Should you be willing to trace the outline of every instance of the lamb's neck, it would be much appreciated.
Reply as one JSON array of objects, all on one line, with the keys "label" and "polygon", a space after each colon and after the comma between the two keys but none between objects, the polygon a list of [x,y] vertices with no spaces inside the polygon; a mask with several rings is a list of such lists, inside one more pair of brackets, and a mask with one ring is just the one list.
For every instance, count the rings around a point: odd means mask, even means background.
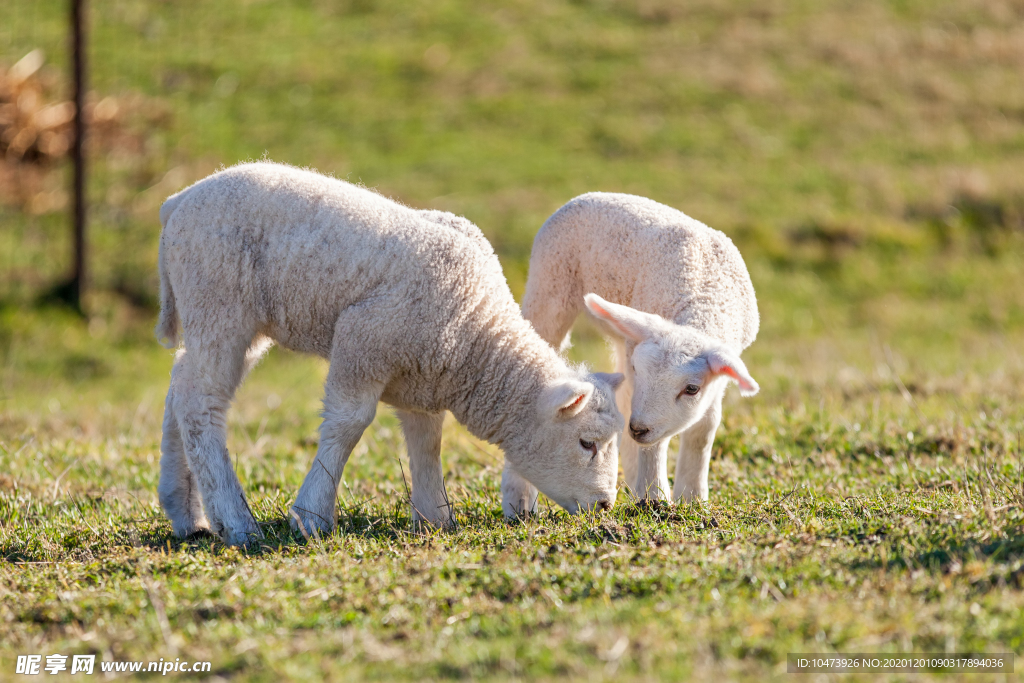
[{"label": "lamb's neck", "polygon": [[516,431],[531,428],[525,417],[534,413],[540,393],[550,376],[556,374],[561,362],[556,353],[539,338],[529,339],[530,330],[521,335],[495,335],[492,330],[481,330],[460,368],[459,386],[461,390],[452,402],[450,411],[475,436],[499,446]]}]

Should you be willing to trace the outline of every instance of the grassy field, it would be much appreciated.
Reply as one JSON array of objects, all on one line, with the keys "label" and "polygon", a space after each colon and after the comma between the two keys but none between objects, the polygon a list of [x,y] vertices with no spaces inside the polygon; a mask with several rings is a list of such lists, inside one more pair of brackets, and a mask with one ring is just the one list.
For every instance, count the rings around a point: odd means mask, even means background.
[{"label": "grassy field", "polygon": [[[210,660],[213,676],[242,679],[747,679],[784,678],[788,652],[1024,652],[1024,96],[1021,6],[1002,2],[748,2],[399,3],[386,1],[169,3],[122,1],[93,5],[93,88],[122,104],[121,132],[93,141],[93,284],[87,320],[39,299],[68,267],[60,168],[51,169],[25,197],[14,166],[0,166],[0,639],[0,679],[13,678],[15,655],[96,653],[101,660]],[[275,349],[242,388],[230,419],[229,448],[266,540],[264,548],[240,553],[209,538],[175,540],[156,500],[162,403],[172,358],[153,341],[157,207],[164,196],[221,165],[265,155],[365,183],[409,204],[468,215],[495,242],[515,294],[522,293],[531,238],[546,216],[575,194],[593,189],[639,193],[677,207],[733,236],[748,262],[764,322],[744,360],[763,389],[751,400],[730,391],[712,462],[710,504],[636,509],[623,495],[611,513],[573,519],[545,503],[539,519],[510,525],[500,515],[501,452],[446,423],[443,460],[460,527],[454,533],[419,535],[411,530],[403,471],[409,471],[396,418],[384,408],[349,463],[339,499],[339,533],[310,543],[290,533],[284,516],[315,450],[323,363]],[[62,2],[15,0],[0,11],[0,64],[43,46],[53,66],[62,64]],[[571,356],[608,370],[607,354],[593,329],[581,322]]]}]

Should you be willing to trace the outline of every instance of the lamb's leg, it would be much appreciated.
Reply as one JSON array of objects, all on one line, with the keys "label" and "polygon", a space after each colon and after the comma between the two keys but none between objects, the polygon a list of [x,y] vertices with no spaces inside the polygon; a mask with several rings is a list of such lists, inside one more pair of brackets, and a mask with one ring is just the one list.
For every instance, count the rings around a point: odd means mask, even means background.
[{"label": "lamb's leg", "polygon": [[[175,368],[172,372],[172,382],[166,398],[161,447],[161,472],[158,493],[161,504],[172,523],[172,529],[177,536],[184,538],[203,530],[209,530],[210,524],[203,510],[199,486],[189,467],[178,419],[174,408],[175,400],[173,395],[175,381],[173,377],[187,352],[182,348],[175,360]],[[260,336],[253,341],[245,355],[242,372],[243,378],[273,344],[269,338]]]},{"label": "lamb's leg", "polygon": [[226,415],[235,390],[241,380],[245,365],[247,342],[233,348],[208,345],[189,350],[179,361],[173,373],[170,393],[173,414],[176,419],[188,466],[199,489],[210,528],[229,545],[244,545],[262,536],[258,525],[251,513],[229,457],[226,445]]},{"label": "lamb's leg", "polygon": [[529,482],[511,468],[510,464],[506,460],[503,471],[501,487],[502,497],[502,507],[505,517],[522,519],[535,514],[538,498],[538,490]]},{"label": "lamb's leg", "polygon": [[[641,499],[645,497],[642,493],[644,489],[640,487],[638,480],[638,471],[639,445],[629,437],[628,432],[624,431],[619,434],[618,446],[620,462],[627,488],[632,495]],[[634,378],[632,374],[631,366],[626,356],[626,348],[621,340],[615,340],[614,345],[614,361],[615,371],[625,374],[625,379],[616,391],[616,401],[619,412],[624,416],[627,426],[631,412],[631,404]]]},{"label": "lamb's leg", "polygon": [[332,532],[336,523],[336,500],[338,487],[348,458],[365,430],[373,421],[381,391],[355,391],[345,385],[336,374],[341,372],[342,363],[333,358],[328,378],[318,449],[310,470],[306,476],[293,506],[292,528],[298,530],[300,523],[307,534],[323,534]]},{"label": "lamb's leg", "polygon": [[266,354],[274,344],[273,340],[266,336],[262,335],[257,335],[253,340],[246,352],[243,367],[242,374],[239,384]]},{"label": "lamb's leg", "polygon": [[[199,487],[189,467],[177,419],[174,412],[173,381],[165,403],[161,448],[161,471],[158,493],[161,504],[169,518],[175,535],[183,539],[203,530],[209,530],[210,525],[203,511]],[[253,341],[246,353],[242,376],[247,374],[272,345],[272,340],[262,336]],[[174,361],[177,366],[187,351],[181,349]]]},{"label": "lamb's leg", "polygon": [[442,528],[454,528],[454,514],[445,489],[440,457],[441,437],[444,413],[427,414],[405,411],[397,411],[404,432],[410,465],[412,484],[412,512],[414,521]]},{"label": "lamb's leg", "polygon": [[[161,468],[158,494],[160,502],[171,522],[173,531],[178,538],[185,538],[203,530],[208,530],[210,525],[203,511],[199,488],[188,465],[179,427],[174,411],[173,382],[169,390],[165,404],[161,450]],[[176,360],[176,366],[184,354],[183,351]]]},{"label": "lamb's leg", "polygon": [[570,344],[571,329],[574,321],[583,307],[583,295],[552,270],[557,265],[544,262],[544,255],[535,251],[530,264],[531,277],[528,281],[522,304],[522,316],[528,320],[540,336],[550,345],[561,351],[565,350]]},{"label": "lamb's leg", "polygon": [[[667,500],[670,489],[667,476],[667,452],[669,439],[664,439],[658,443],[647,445],[640,445],[625,432],[619,434],[619,449],[620,461],[627,486],[632,495],[639,500]],[[626,379],[617,391],[616,398],[620,412],[625,416],[628,425],[633,386],[631,374],[627,374]],[[625,353],[620,349],[621,354],[616,367],[629,369],[624,359]]]},{"label": "lamb's leg", "polygon": [[638,470],[638,455],[639,445],[634,441],[624,432],[618,435],[618,447],[621,467],[628,492],[635,497],[640,497],[638,493],[638,482],[637,478]]},{"label": "lamb's leg", "polygon": [[636,473],[635,486],[631,487],[636,497],[641,500],[667,500],[670,489],[667,476],[667,453],[669,442],[668,437],[652,445],[639,445],[627,436],[623,436],[623,441],[629,442],[636,453]]},{"label": "lamb's leg", "polygon": [[676,471],[673,492],[673,499],[683,502],[690,502],[695,500],[706,501],[709,493],[708,480],[709,465],[716,431],[721,419],[722,392],[720,392],[703,417],[696,423],[681,434],[681,443],[676,465]]}]

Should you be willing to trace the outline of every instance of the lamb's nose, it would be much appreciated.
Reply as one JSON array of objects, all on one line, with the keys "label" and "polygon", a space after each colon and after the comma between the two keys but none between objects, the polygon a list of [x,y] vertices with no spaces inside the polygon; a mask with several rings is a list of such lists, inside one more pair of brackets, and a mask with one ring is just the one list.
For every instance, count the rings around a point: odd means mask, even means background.
[{"label": "lamb's nose", "polygon": [[606,498],[601,500],[597,501],[597,508],[601,510],[610,510],[612,506],[612,502]]},{"label": "lamb's nose", "polygon": [[650,429],[642,426],[638,425],[631,421],[629,427],[630,432],[633,438],[638,441],[650,432]]}]

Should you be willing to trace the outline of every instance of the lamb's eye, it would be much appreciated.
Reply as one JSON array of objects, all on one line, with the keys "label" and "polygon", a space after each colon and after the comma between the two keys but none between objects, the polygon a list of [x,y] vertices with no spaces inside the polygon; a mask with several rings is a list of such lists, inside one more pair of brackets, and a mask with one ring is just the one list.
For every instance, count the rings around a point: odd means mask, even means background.
[{"label": "lamb's eye", "polygon": [[691,396],[695,395],[699,392],[701,387],[698,385],[692,384],[688,384],[680,393],[680,395],[684,395],[683,394]]},{"label": "lamb's eye", "polygon": [[580,438],[579,444],[584,450],[589,451],[592,455],[592,457],[596,457],[598,451],[596,443],[592,441],[588,441]]}]

